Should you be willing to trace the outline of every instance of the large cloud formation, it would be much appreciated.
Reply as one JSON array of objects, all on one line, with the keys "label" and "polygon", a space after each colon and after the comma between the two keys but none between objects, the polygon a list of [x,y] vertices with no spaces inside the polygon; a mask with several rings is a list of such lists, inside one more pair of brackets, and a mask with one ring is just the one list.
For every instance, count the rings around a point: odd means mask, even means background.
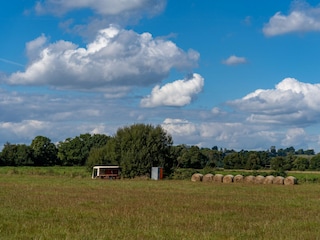
[{"label": "large cloud formation", "polygon": [[312,7],[305,3],[300,1],[297,1],[295,6],[294,6],[292,11],[287,15],[282,14],[281,12],[277,12],[275,15],[270,18],[269,22],[265,25],[263,29],[263,33],[267,36],[274,36],[294,32],[320,31],[320,7]]},{"label": "large cloud formation", "polygon": [[320,143],[320,138],[318,136],[307,133],[303,128],[294,127],[290,127],[279,129],[272,125],[257,125],[246,122],[202,122],[200,123],[189,121],[185,119],[174,119],[166,118],[162,124],[162,127],[172,135],[175,141],[187,144],[202,146],[206,147],[216,145],[237,150],[246,149],[250,149],[265,150],[274,145],[278,147],[299,146],[306,149],[311,149],[318,148]]},{"label": "large cloud formation", "polygon": [[160,82],[167,77],[171,69],[173,68],[183,71],[188,71],[196,66],[199,56],[197,52],[193,50],[186,52],[176,46],[173,42],[166,40],[153,38],[150,33],[145,33],[139,34],[133,31],[121,29],[112,25],[105,29],[100,30],[94,41],[90,43],[85,47],[79,47],[71,42],[61,40],[54,43],[47,43],[48,39],[43,35],[27,44],[27,53],[30,63],[24,72],[17,72],[12,74],[7,80],[10,84],[35,85],[49,85],[61,89],[96,90],[117,93],[126,91],[133,86],[144,86],[154,84]]},{"label": "large cloud formation", "polygon": [[254,92],[249,94],[243,98],[227,103],[231,106],[241,111],[250,113],[250,117],[247,119],[251,122],[260,123],[285,124],[291,124],[303,126],[316,122],[319,122],[320,112],[319,105],[320,107],[320,84],[313,84],[300,82],[293,78],[286,78],[276,85],[274,89],[269,89],[265,90],[259,89]]},{"label": "large cloud formation", "polygon": [[[168,118],[163,121],[162,125],[164,129],[171,133],[176,141],[188,144],[197,142],[199,146],[207,146],[211,143],[226,147],[237,149],[266,149],[273,145],[279,147],[298,146],[305,148],[319,149],[320,137],[316,131],[308,132],[320,124],[320,88],[320,84],[303,83],[293,78],[285,78],[272,89],[259,89],[237,100],[227,102],[226,104],[229,110],[225,111],[216,107],[212,109],[212,117],[204,117],[201,122],[192,119],[192,116],[184,116],[184,118]],[[229,111],[230,106],[234,111]]]},{"label": "large cloud formation", "polygon": [[170,106],[175,106],[179,107],[184,106],[190,103],[195,95],[201,92],[204,85],[204,80],[201,75],[194,73],[190,78],[182,80],[177,80],[171,83],[169,83],[161,87],[158,85],[154,87],[151,94],[141,100],[141,106],[144,107]]}]

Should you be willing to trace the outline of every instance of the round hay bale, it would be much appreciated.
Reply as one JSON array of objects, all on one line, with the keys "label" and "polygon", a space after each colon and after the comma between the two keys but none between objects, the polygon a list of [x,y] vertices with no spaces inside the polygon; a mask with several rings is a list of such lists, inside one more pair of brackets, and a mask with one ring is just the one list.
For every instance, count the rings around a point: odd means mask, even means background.
[{"label": "round hay bale", "polygon": [[284,183],[284,177],[280,176],[278,176],[274,178],[273,183],[274,184],[279,185],[283,185]]},{"label": "round hay bale", "polygon": [[203,177],[202,181],[205,182],[212,182],[214,177],[214,175],[210,173],[206,174],[203,176]]},{"label": "round hay bale", "polygon": [[255,179],[255,177],[251,175],[248,175],[250,176],[246,176],[244,179],[244,182],[247,183],[254,183]]},{"label": "round hay bale", "polygon": [[217,182],[222,183],[223,181],[224,176],[221,174],[215,174],[213,180],[215,182]]},{"label": "round hay bale", "polygon": [[266,177],[265,176],[264,183],[265,184],[273,184],[273,182],[275,178],[274,176],[270,175]]},{"label": "round hay bale", "polygon": [[289,176],[285,178],[284,181],[284,185],[293,185],[297,184],[297,179],[296,178],[292,176]]},{"label": "round hay bale", "polygon": [[223,183],[232,183],[233,181],[234,176],[230,174],[223,177]]},{"label": "round hay bale", "polygon": [[233,180],[233,182],[237,183],[241,183],[244,182],[244,176],[242,175],[236,175]]},{"label": "round hay bale", "polygon": [[265,179],[265,177],[261,175],[259,175],[255,177],[254,183],[257,184],[263,184],[263,183]]},{"label": "round hay bale", "polygon": [[191,180],[193,182],[197,182],[202,181],[203,177],[203,175],[199,173],[196,173],[192,175]]}]

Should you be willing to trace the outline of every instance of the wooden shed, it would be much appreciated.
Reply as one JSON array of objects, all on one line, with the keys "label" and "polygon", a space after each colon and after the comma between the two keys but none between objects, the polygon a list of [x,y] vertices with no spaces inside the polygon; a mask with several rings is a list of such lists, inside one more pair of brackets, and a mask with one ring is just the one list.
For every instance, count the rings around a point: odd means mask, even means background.
[{"label": "wooden shed", "polygon": [[92,175],[92,179],[100,178],[101,179],[120,179],[120,172],[121,174],[120,167],[118,166],[94,166],[93,168]]}]

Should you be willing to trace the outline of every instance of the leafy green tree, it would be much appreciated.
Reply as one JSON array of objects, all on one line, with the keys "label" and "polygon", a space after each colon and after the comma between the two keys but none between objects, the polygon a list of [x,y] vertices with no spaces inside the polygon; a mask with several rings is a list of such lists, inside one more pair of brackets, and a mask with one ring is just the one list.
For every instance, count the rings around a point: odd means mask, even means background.
[{"label": "leafy green tree", "polygon": [[39,166],[49,166],[57,164],[57,149],[55,145],[53,144],[49,138],[42,136],[38,136],[33,139],[31,144],[30,146],[33,152],[33,157],[34,165]]},{"label": "leafy green tree", "polygon": [[298,155],[303,155],[304,154],[304,150],[302,149],[298,149],[295,153]]},{"label": "leafy green tree", "polygon": [[276,156],[277,153],[276,148],[275,146],[271,146],[270,149],[270,153],[272,156]]},{"label": "leafy green tree", "polygon": [[309,160],[305,157],[296,157],[295,160],[294,159],[292,166],[293,164],[293,169],[295,170],[304,171],[308,169],[309,167]]},{"label": "leafy green tree", "polygon": [[320,170],[320,153],[318,154],[317,154],[310,159],[309,169],[312,170]]},{"label": "leafy green tree", "polygon": [[172,169],[173,162],[170,158],[170,148],[172,145],[172,138],[163,130],[161,126],[156,126],[141,124],[135,124],[131,126],[118,129],[113,141],[107,144],[112,144],[115,152],[114,156],[119,156],[123,176],[131,178],[137,176],[150,175],[151,171],[151,167],[155,167],[157,166],[164,167],[166,173]]},{"label": "leafy green tree", "polygon": [[33,165],[33,160],[32,149],[28,146],[24,144],[14,144],[6,143],[1,153],[1,163],[0,165],[13,166],[18,166]]},{"label": "leafy green tree", "polygon": [[19,144],[18,146],[17,144],[16,161],[16,165],[21,166],[30,166],[34,164],[33,156],[33,152],[30,146],[28,146],[24,144]]},{"label": "leafy green tree", "polygon": [[6,166],[16,166],[16,162],[15,162],[17,151],[17,145],[13,144],[10,144],[8,141],[4,146],[1,153],[2,164]]},{"label": "leafy green tree", "polygon": [[257,152],[250,152],[248,155],[248,157],[245,168],[249,170],[257,170],[261,168],[262,167],[261,165],[261,161]]},{"label": "leafy green tree", "polygon": [[313,149],[307,149],[309,150],[305,150],[304,153],[306,155],[315,155],[315,153]]},{"label": "leafy green tree", "polygon": [[116,148],[115,139],[111,138],[105,146],[97,148],[92,148],[89,154],[88,159],[85,165],[89,168],[87,169],[92,169],[93,166],[98,165],[120,165],[120,156]]},{"label": "leafy green tree", "polygon": [[81,166],[85,164],[89,156],[89,154],[92,148],[99,148],[105,145],[110,138],[111,137],[101,134],[96,134],[92,135],[88,133],[84,134],[80,134],[74,138],[67,138],[64,142],[59,142],[58,147],[58,157],[60,160],[62,165],[67,165],[71,166],[76,165]]},{"label": "leafy green tree", "polygon": [[187,168],[191,168],[200,169],[206,167],[208,163],[208,158],[206,154],[205,153],[209,154],[205,151],[212,151],[209,149],[205,150],[201,149],[197,146],[178,145],[180,146],[173,147],[176,149],[176,158],[178,163],[175,167]]},{"label": "leafy green tree", "polygon": [[229,169],[233,169],[238,168],[237,166],[241,165],[241,158],[239,157],[239,153],[234,151],[230,152],[228,152],[224,158],[223,163],[224,161],[224,168]]},{"label": "leafy green tree", "polygon": [[295,153],[290,152],[285,158],[286,159],[285,163],[283,167],[284,170],[292,170],[293,166],[293,163],[297,157],[293,154]]},{"label": "leafy green tree", "polygon": [[271,168],[276,171],[282,172],[283,171],[291,170],[292,166],[292,157],[288,157],[278,156],[271,159]]},{"label": "leafy green tree", "polygon": [[295,154],[295,148],[291,146],[292,147],[289,147],[285,149],[286,155],[291,154],[293,154],[291,155]]},{"label": "leafy green tree", "polygon": [[173,167],[174,169],[179,168],[182,166],[181,158],[182,152],[183,151],[188,147],[185,145],[175,145],[177,146],[172,146],[171,149],[170,154],[170,158],[171,158],[173,163]]},{"label": "leafy green tree", "polygon": [[222,151],[217,150],[213,149],[210,154],[209,159],[208,161],[210,162],[206,165],[209,165],[211,167],[223,167],[223,161],[224,155]]},{"label": "leafy green tree", "polygon": [[272,156],[269,151],[257,151],[258,156],[259,156],[261,168],[270,168],[270,164],[271,156]]},{"label": "leafy green tree", "polygon": [[277,155],[278,156],[285,157],[286,155],[286,151],[284,149],[280,148],[279,150],[278,148]]},{"label": "leafy green tree", "polygon": [[207,148],[202,148],[201,151],[202,155],[204,155],[206,160],[205,167],[212,167],[210,168],[218,167],[219,165],[219,155],[218,146],[217,148],[216,146],[211,149]]}]

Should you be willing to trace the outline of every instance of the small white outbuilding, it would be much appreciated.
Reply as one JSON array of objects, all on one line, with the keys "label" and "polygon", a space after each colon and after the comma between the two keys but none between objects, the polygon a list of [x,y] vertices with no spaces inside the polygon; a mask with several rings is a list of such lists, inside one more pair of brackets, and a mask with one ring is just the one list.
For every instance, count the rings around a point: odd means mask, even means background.
[{"label": "small white outbuilding", "polygon": [[120,167],[118,166],[94,166],[93,168],[92,175],[92,179],[98,179],[96,178],[105,179],[120,179],[120,172],[121,174]]}]

